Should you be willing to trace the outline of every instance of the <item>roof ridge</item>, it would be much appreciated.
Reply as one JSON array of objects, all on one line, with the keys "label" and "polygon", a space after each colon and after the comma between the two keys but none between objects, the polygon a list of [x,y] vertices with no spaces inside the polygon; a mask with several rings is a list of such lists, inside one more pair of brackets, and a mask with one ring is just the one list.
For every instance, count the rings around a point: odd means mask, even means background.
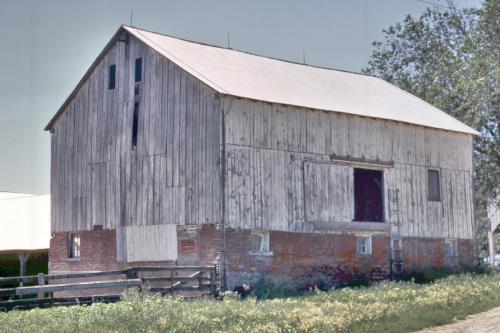
[{"label": "roof ridge", "polygon": [[169,57],[173,58],[177,61],[181,63],[185,66],[188,67],[213,85],[215,90],[217,90],[221,93],[223,93],[227,94],[228,92],[217,84],[191,66],[180,59],[164,48],[160,45],[149,38],[142,33],[142,30],[134,28],[134,29],[138,30],[137,34],[138,33],[144,38],[148,40],[152,43],[156,45],[156,47],[160,48],[161,49],[169,55]]},{"label": "roof ridge", "polygon": [[360,76],[377,78],[375,76],[354,71],[329,67],[298,62],[291,60],[274,57],[251,52],[221,46],[192,40],[159,32],[128,25],[122,24],[122,27],[133,29],[140,31],[144,31],[150,33],[176,39],[187,42],[205,46],[212,47],[245,54],[258,57],[279,61],[285,62],[297,65],[327,70],[343,72],[350,74],[360,75]]}]

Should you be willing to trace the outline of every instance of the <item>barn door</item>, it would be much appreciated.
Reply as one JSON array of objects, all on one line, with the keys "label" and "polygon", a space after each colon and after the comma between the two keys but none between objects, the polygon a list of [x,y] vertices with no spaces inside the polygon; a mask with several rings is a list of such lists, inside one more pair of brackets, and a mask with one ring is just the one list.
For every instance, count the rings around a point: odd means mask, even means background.
[{"label": "barn door", "polygon": [[328,222],[332,223],[341,222],[351,222],[353,219],[353,204],[354,200],[353,183],[353,170],[352,166],[323,162],[307,161],[304,163],[305,215],[306,221],[311,222]]},{"label": "barn door", "polygon": [[177,260],[178,255],[177,242],[177,226],[173,224],[162,224],[158,225],[141,225],[125,226],[117,228],[117,255],[119,261],[133,262],[142,261],[170,261]]}]

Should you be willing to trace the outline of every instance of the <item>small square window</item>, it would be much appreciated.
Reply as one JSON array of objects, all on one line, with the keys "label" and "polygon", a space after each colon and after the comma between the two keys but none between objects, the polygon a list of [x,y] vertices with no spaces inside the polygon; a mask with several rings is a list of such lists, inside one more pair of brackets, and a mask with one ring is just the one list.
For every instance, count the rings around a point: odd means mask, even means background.
[{"label": "small square window", "polygon": [[428,172],[428,200],[431,201],[440,201],[440,175],[439,170],[435,170],[429,169]]},{"label": "small square window", "polygon": [[366,236],[364,237],[358,237],[357,240],[357,254],[362,255],[371,255],[372,253],[372,240],[371,236]]},{"label": "small square window", "polygon": [[250,243],[250,254],[267,255],[273,254],[270,250],[269,231],[261,230],[253,230],[250,235],[249,239]]},{"label": "small square window", "polygon": [[402,250],[402,240],[398,238],[396,239],[392,239],[392,248],[393,250],[398,251]]},{"label": "small square window", "polygon": [[450,258],[454,258],[458,257],[458,247],[457,240],[455,239],[447,239],[449,240],[445,240],[444,249],[444,253],[445,257]]},{"label": "small square window", "polygon": [[114,64],[109,67],[109,75],[108,86],[109,90],[115,89],[116,83],[116,64],[115,66]]},{"label": "small square window", "polygon": [[73,234],[70,234],[69,255],[69,258],[80,258],[80,234],[76,233],[71,233]]}]

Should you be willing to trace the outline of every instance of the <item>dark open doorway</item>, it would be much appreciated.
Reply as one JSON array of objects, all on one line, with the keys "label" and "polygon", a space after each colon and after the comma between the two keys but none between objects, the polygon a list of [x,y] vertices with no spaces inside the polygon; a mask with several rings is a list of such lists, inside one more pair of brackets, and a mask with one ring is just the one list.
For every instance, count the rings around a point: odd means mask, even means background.
[{"label": "dark open doorway", "polygon": [[378,170],[363,169],[355,168],[354,171],[354,191],[355,221],[384,222],[383,211],[383,172]]}]

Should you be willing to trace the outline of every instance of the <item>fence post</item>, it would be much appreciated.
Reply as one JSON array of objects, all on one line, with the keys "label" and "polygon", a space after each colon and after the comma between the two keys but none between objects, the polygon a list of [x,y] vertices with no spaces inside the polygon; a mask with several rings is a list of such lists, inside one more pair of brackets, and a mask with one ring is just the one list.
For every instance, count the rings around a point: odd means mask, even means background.
[{"label": "fence post", "polygon": [[[126,273],[127,279],[134,279],[138,278],[139,274],[139,269],[136,267],[131,267],[126,270]],[[141,291],[143,290],[144,282],[144,280],[141,285],[140,287],[139,285],[139,291]],[[142,277],[141,278],[142,280]]]},{"label": "fence post", "polygon": [[19,282],[19,286],[22,287],[24,286],[24,276],[26,272],[26,263],[28,259],[29,255],[29,253],[17,253],[17,254],[19,261],[20,277]]},{"label": "fence post", "polygon": [[216,266],[214,266],[213,269],[210,270],[210,284],[212,296],[215,296],[216,292]]},{"label": "fence post", "polygon": [[126,276],[127,274],[127,279],[133,279],[137,278],[137,269],[135,268],[129,268],[128,270],[127,268]]},{"label": "fence post", "polygon": [[[44,273],[38,273],[37,281],[39,286],[44,286],[45,284],[45,280]],[[43,292],[39,292],[38,294],[37,292],[37,298],[39,299],[44,298],[45,294]]]},{"label": "fence post", "polygon": [[203,271],[200,271],[198,277],[198,288],[200,291],[201,293],[202,291],[202,280],[204,273]]},{"label": "fence post", "polygon": [[172,269],[170,269],[170,290],[172,295],[174,291],[173,288],[173,278],[174,270]]}]

